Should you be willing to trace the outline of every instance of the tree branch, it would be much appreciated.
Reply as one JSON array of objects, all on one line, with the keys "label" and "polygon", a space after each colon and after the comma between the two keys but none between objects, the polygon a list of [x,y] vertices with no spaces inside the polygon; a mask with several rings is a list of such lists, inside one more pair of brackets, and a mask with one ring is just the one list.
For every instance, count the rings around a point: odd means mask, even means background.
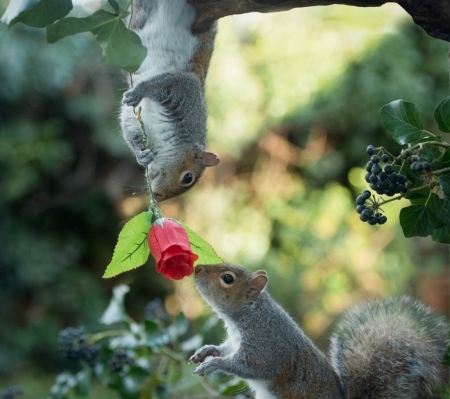
[{"label": "tree branch", "polygon": [[[195,7],[198,17],[192,29],[196,32],[200,32],[208,29],[212,22],[218,19],[229,15],[242,14],[252,12],[261,12],[266,13],[284,11],[295,8],[317,6],[322,6],[334,4],[342,4],[360,7],[377,7],[389,2],[386,0],[189,0],[187,1]],[[450,0],[396,0],[395,2],[405,9],[411,16],[416,24],[422,27],[430,36],[450,42]]]}]

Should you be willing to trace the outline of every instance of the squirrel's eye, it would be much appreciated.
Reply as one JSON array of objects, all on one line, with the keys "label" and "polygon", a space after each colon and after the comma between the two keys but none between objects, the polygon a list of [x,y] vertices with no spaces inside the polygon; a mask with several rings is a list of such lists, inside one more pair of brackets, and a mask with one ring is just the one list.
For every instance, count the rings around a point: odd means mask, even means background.
[{"label": "squirrel's eye", "polygon": [[225,284],[229,285],[233,283],[234,281],[234,277],[230,274],[225,274],[222,276],[221,277]]},{"label": "squirrel's eye", "polygon": [[194,177],[192,173],[191,172],[187,172],[182,175],[182,176],[180,184],[184,186],[186,186],[191,185],[194,181]]}]

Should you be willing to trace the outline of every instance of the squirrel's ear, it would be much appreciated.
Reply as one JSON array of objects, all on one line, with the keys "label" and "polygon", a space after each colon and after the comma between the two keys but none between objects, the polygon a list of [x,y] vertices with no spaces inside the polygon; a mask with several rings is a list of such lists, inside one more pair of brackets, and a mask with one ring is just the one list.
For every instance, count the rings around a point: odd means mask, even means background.
[{"label": "squirrel's ear", "polygon": [[253,298],[257,296],[265,287],[268,281],[268,279],[266,275],[260,274],[255,276],[250,280],[249,284],[249,288],[247,290],[246,295],[247,293],[247,298]]},{"label": "squirrel's ear", "polygon": [[211,152],[208,152],[204,151],[201,156],[201,160],[202,159],[205,166],[205,167],[209,167],[218,165],[220,163],[220,159],[217,156],[217,155]]},{"label": "squirrel's ear", "polygon": [[253,273],[256,275],[263,275],[267,276],[267,272],[264,270],[259,270]]}]

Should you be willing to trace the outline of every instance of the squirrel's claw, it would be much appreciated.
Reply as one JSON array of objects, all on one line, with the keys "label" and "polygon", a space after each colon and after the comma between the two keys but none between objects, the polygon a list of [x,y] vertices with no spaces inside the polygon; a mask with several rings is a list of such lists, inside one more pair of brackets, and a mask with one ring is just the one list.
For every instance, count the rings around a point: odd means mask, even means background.
[{"label": "squirrel's claw", "polygon": [[142,98],[135,90],[128,90],[123,94],[122,103],[129,106],[136,107],[141,102]]},{"label": "squirrel's claw", "polygon": [[157,152],[152,152],[154,151],[150,149],[146,149],[144,150],[140,150],[136,151],[136,158],[139,164],[143,166],[146,166],[150,164],[154,159],[157,154]]},{"label": "squirrel's claw", "polygon": [[216,346],[210,345],[206,345],[195,352],[193,356],[188,360],[188,363],[195,363],[195,364],[204,362],[207,357],[211,356],[216,357],[220,356],[220,352],[218,348]]}]

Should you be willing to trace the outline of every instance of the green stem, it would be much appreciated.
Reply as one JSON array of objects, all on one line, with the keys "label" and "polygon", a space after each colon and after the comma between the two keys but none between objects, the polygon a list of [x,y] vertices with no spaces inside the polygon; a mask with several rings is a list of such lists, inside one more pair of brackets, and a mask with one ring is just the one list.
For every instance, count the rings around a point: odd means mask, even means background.
[{"label": "green stem", "polygon": [[92,344],[102,339],[110,337],[125,335],[128,332],[124,330],[108,330],[110,331],[106,331],[95,334],[89,337],[88,341]]},{"label": "green stem", "polygon": [[393,197],[387,200],[384,200],[378,204],[381,206],[387,203],[391,202],[395,200],[399,200],[403,198],[404,198],[405,195],[409,193],[419,191],[430,186],[426,185],[424,185],[419,187],[411,189],[408,189],[407,193],[403,194],[398,195],[400,196],[394,197]]},{"label": "green stem", "polygon": [[427,205],[430,199],[432,194],[433,194],[433,192],[431,189],[428,197],[426,201],[424,206],[428,206]]},{"label": "green stem", "polygon": [[[414,150],[423,146],[434,145],[434,146],[438,146],[446,148],[450,148],[450,144],[446,142],[432,141],[427,141],[414,145],[416,146],[411,147],[410,150]],[[435,135],[434,137],[436,137]]]},{"label": "green stem", "polygon": [[433,174],[439,174],[450,171],[450,167],[446,167],[448,168],[444,168],[439,170],[433,171]]},{"label": "green stem", "polygon": [[406,159],[404,159],[402,163],[398,173],[400,174],[401,173],[403,168],[406,161]]},{"label": "green stem", "polygon": [[438,136],[428,131],[424,130],[422,131],[425,133],[426,133],[431,136],[435,138],[436,137]]}]

